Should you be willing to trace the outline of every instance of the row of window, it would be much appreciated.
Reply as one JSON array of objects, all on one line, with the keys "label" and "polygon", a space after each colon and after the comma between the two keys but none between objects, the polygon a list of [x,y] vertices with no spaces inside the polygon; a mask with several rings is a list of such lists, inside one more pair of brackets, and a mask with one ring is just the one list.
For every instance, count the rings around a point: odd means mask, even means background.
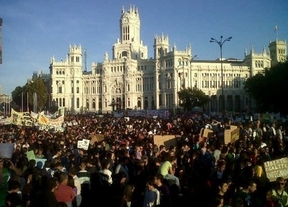
[{"label": "row of window", "polygon": [[118,67],[115,66],[113,67],[111,67],[111,71],[112,73],[115,72],[125,72],[125,66],[116,66]]},{"label": "row of window", "polygon": [[255,63],[255,67],[258,68],[263,68],[264,66],[264,62],[259,60],[256,60]]},{"label": "row of window", "polygon": [[[154,89],[154,84],[151,84],[148,83],[144,84],[136,84],[136,92],[140,92],[144,91],[146,92],[155,90]],[[210,81],[206,80],[208,81],[202,81],[202,88],[215,88],[222,87],[221,81]],[[240,88],[241,84],[239,80],[236,80],[232,81],[224,81],[225,85],[223,86],[226,88]],[[97,87],[91,87],[91,93],[94,94],[100,94],[103,92],[101,87],[99,86]],[[169,80],[165,82],[166,88],[167,89],[172,89],[173,83]],[[60,86],[58,88],[58,94],[60,94],[64,93],[63,88],[64,87]],[[121,88],[116,88],[114,92],[117,94],[121,94],[122,92]],[[84,90],[85,95],[90,93],[89,88],[90,87],[85,87]],[[180,84],[181,87],[185,88],[185,82],[183,79]],[[158,86],[161,91],[162,88],[162,82],[158,81]],[[80,92],[80,88],[76,86],[76,90],[75,93],[79,94]],[[130,85],[128,84],[126,88],[126,91],[129,92],[130,90]],[[107,88],[105,85],[104,88],[105,93],[107,92]],[[74,90],[72,86],[71,91],[72,94]],[[197,82],[195,84],[197,87]],[[123,89],[125,92],[125,87]]]},{"label": "row of window", "polygon": [[[222,81],[202,81],[202,88],[218,88],[222,87]],[[240,88],[241,84],[240,85],[240,81],[224,81],[224,88]]]},{"label": "row of window", "polygon": [[[125,66],[113,66],[115,67],[111,67],[111,71],[112,73],[115,72],[125,72]],[[142,65],[140,66],[138,66],[137,69],[138,71],[142,71],[147,69],[147,67],[145,64],[144,66]]]},{"label": "row of window", "polygon": [[[125,102],[122,98],[122,101],[121,98],[116,98],[116,101],[113,97],[112,102],[115,103],[116,108],[121,108],[125,106]],[[165,99],[166,105],[170,105],[173,104],[173,94],[165,94]],[[65,98],[56,98],[55,100],[57,103],[59,107],[65,107]],[[164,104],[162,98],[162,94],[159,94],[159,101],[158,105],[161,106]],[[90,106],[89,99],[86,99],[86,103],[84,103],[84,107],[85,107],[90,110]],[[76,104],[75,108],[80,108],[80,98],[76,98]],[[96,103],[95,99],[92,100],[91,109],[96,109]],[[137,107],[140,107],[141,109],[141,99],[142,98],[138,97],[137,102]],[[146,96],[144,99],[144,107],[148,107],[148,99]],[[227,101],[227,108],[230,104],[232,108],[232,99],[230,100],[228,96]],[[127,98],[127,107],[129,108],[131,107],[131,103],[130,98]],[[104,101],[104,107],[109,107],[108,102],[106,98]],[[100,98],[98,102],[99,108],[102,108],[102,101]],[[241,97],[236,96],[235,99],[237,104],[240,100],[237,100]],[[215,101],[211,101],[211,107],[216,104]],[[154,107],[155,102],[154,104],[153,96],[152,99],[151,103]],[[73,103],[73,97],[71,100],[71,103]],[[221,99],[218,100],[221,101]]]},{"label": "row of window", "polygon": [[[60,84],[60,83],[64,85],[65,83],[65,81],[64,80],[60,81],[57,80],[56,83],[56,85]],[[79,80],[76,80],[76,83],[79,84]],[[73,85],[73,81],[71,81],[72,86]]]},{"label": "row of window", "polygon": [[[78,56],[76,56],[76,62],[79,63],[80,61],[80,57]],[[75,62],[74,61],[74,56],[72,56],[71,59],[71,63]]]},{"label": "row of window", "polygon": [[[65,98],[56,98],[55,100],[58,106],[61,107],[66,107],[65,100]],[[125,105],[125,100],[121,101],[121,98],[117,98],[115,102],[114,97],[112,100],[113,103],[116,103],[117,107],[117,108],[122,106]],[[76,108],[80,108],[80,98],[76,98]],[[86,99],[86,103],[84,105],[88,110],[90,107],[89,99]],[[92,101],[92,106],[91,104],[92,109],[96,109],[96,102],[94,98]],[[131,103],[130,98],[127,98],[127,107],[131,107]],[[108,107],[108,102],[106,98],[104,101],[104,107]],[[102,101],[100,98],[98,104],[100,109],[101,107],[102,109]],[[141,100],[142,99],[138,98],[138,107],[142,107],[141,106]],[[71,100],[71,103],[73,103],[73,97]],[[145,97],[145,100],[147,100],[147,97]],[[140,102],[140,106],[139,105]]]},{"label": "row of window", "polygon": [[[146,84],[136,84],[136,90],[137,92],[148,91],[153,91],[154,89],[154,84],[150,84],[148,83]],[[99,86],[95,87],[91,87],[91,93],[93,94],[101,94],[103,92],[101,87]],[[58,89],[57,93],[60,94],[64,93],[63,87],[62,86],[58,86]],[[84,93],[87,94],[89,94],[90,92],[89,87],[85,87],[84,89]],[[122,90],[120,88],[116,88],[115,91],[116,94],[122,93]],[[80,87],[76,87],[76,89],[75,93],[79,94],[80,92]],[[130,92],[130,84],[128,84],[126,88],[126,91],[129,92]],[[107,86],[104,86],[104,91],[106,94],[107,90]],[[74,88],[72,86],[71,91],[72,94],[74,92]],[[125,90],[125,88],[123,88],[124,92]]]},{"label": "row of window", "polygon": [[56,74],[59,75],[65,75],[65,73],[64,69],[60,69],[62,70],[56,70]]},{"label": "row of window", "polygon": [[284,49],[278,49],[278,53],[281,54],[286,54],[286,50]]},{"label": "row of window", "polygon": [[[204,77],[208,76],[212,77],[216,76],[215,77],[219,76],[217,77],[221,77],[221,73],[202,73],[203,78]],[[224,76],[229,77],[241,77],[241,76],[240,74],[230,73],[223,73]],[[195,72],[194,77],[197,77],[197,73],[196,74]],[[248,74],[246,74],[246,79],[248,76]]]},{"label": "row of window", "polygon": [[129,26],[123,26],[122,29],[122,34],[123,40],[129,40]]}]

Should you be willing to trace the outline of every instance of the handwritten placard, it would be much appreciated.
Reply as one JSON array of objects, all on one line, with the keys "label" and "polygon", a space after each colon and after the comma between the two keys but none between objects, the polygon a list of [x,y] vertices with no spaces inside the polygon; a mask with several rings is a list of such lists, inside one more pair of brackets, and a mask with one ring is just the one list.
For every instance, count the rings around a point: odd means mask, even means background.
[{"label": "handwritten placard", "polygon": [[209,129],[207,129],[201,128],[199,135],[200,139],[201,137],[204,138],[208,138],[212,136],[213,134],[213,130]]},{"label": "handwritten placard", "polygon": [[154,144],[155,144],[159,147],[160,145],[164,145],[166,149],[168,149],[172,146],[176,146],[177,144],[177,135],[154,135]]},{"label": "handwritten placard", "polygon": [[240,130],[241,129],[238,128],[234,129],[231,133],[231,141],[232,143],[238,140],[240,136]]},{"label": "handwritten placard", "polygon": [[77,148],[80,149],[88,150],[90,141],[91,140],[85,139],[81,140],[78,140],[77,144]]},{"label": "handwritten placard", "polygon": [[231,129],[226,129],[224,132],[224,142],[225,144],[232,143],[239,139],[240,133],[240,129],[236,126],[231,125],[230,128]]},{"label": "handwritten placard", "polygon": [[14,144],[12,143],[0,143],[0,158],[12,158],[12,156],[14,149]]},{"label": "handwritten placard", "polygon": [[288,177],[288,158],[286,157],[284,158],[278,159],[270,161],[264,162],[264,166],[267,178],[271,181],[269,182],[271,182],[275,181],[277,177],[282,177],[285,179],[287,179]]},{"label": "handwritten placard", "polygon": [[94,134],[89,136],[91,137],[90,144],[93,145],[94,145],[95,142],[100,142],[104,140],[104,135],[102,134]]}]

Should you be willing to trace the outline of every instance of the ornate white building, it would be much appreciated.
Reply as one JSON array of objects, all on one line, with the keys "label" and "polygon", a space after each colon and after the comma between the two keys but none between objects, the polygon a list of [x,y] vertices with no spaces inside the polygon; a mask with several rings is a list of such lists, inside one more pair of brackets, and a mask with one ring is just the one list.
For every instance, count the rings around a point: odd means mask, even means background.
[{"label": "ornate white building", "polygon": [[[92,70],[88,72],[83,69],[85,56],[80,45],[70,45],[68,54],[65,60],[57,61],[52,57],[50,65],[51,100],[55,100],[59,107],[63,107],[72,112],[83,112],[88,111],[104,113],[117,109],[167,109],[173,111],[178,108],[179,102],[177,92],[183,88],[196,87],[204,91],[211,99],[205,109],[209,111],[222,111],[221,60],[194,60],[190,44],[184,51],[177,50],[176,46],[170,47],[168,36],[162,35],[154,37],[154,58],[148,59],[148,48],[143,43],[140,36],[140,19],[138,9],[133,7],[126,11],[122,8],[120,20],[120,37],[112,47],[112,57],[105,53],[103,63],[92,63]],[[270,67],[280,61],[284,61],[287,56],[286,41],[276,41],[269,43],[269,51],[264,50],[260,53],[255,53],[252,48],[249,54],[245,52],[244,60],[232,59],[222,60],[223,68],[223,88],[226,111],[240,111],[249,105],[249,98],[243,90],[245,80],[266,68]]]}]

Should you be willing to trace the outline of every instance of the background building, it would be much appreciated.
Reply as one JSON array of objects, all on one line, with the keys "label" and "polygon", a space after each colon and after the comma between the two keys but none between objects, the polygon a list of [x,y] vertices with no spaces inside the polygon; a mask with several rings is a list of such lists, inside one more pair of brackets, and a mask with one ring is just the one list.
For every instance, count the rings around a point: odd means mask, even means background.
[{"label": "background building", "polygon": [[[206,112],[215,112],[222,111],[224,106],[226,111],[241,111],[248,108],[251,104],[250,100],[243,90],[244,84],[247,78],[286,59],[287,55],[286,42],[277,40],[269,43],[269,52],[264,48],[261,53],[255,53],[253,48],[244,54],[244,59],[240,60],[231,58],[214,60],[195,60],[191,46],[187,46],[185,50],[178,50],[175,44],[170,48],[169,37],[165,35],[155,35],[154,40],[154,58],[148,59],[148,49],[141,40],[140,34],[141,24],[138,9],[132,6],[128,11],[122,8],[120,20],[120,36],[112,47],[112,57],[106,52],[101,63],[92,63],[92,71],[86,72],[85,52],[80,45],[70,45],[66,59],[58,61],[52,56],[50,63],[50,90],[51,100],[55,101],[59,107],[63,107],[67,110],[73,112],[92,112],[103,113],[125,109],[167,109],[175,112],[179,105],[177,94],[179,90],[189,87],[196,87],[204,91],[211,99],[205,108]],[[223,77],[224,105],[222,95],[221,60],[223,65]]]},{"label": "background building", "polygon": [[11,105],[11,97],[9,95],[2,93],[2,87],[0,84],[0,118],[3,117],[9,116],[10,115]]}]

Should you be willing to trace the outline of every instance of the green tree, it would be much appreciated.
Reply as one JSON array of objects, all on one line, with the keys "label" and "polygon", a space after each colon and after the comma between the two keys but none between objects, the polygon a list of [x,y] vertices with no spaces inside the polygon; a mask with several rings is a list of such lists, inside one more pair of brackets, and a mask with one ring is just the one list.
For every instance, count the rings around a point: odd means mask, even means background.
[{"label": "green tree", "polygon": [[[23,109],[21,109],[25,111],[31,110],[33,109],[34,99],[33,94],[37,94],[37,109],[38,111],[42,111],[45,107],[47,105],[48,97],[47,88],[42,78],[34,78],[23,86],[17,86],[12,93],[12,97],[14,102],[21,108],[22,108],[22,102],[23,104]],[[28,104],[27,103],[27,97],[28,99]],[[27,104],[28,108],[27,110]]]},{"label": "green tree", "polygon": [[36,94],[37,98],[37,109],[38,111],[42,111],[45,107],[47,103],[48,99],[48,95],[46,86],[42,78],[35,78],[29,83],[25,85],[26,92],[29,94],[29,108],[32,109],[34,104],[34,94]]},{"label": "green tree", "polygon": [[209,101],[209,97],[201,90],[195,87],[193,88],[185,88],[178,92],[178,95],[181,102],[180,105],[186,111],[188,111],[197,106],[202,107]]},{"label": "green tree", "polygon": [[22,105],[22,101],[24,101],[22,95],[23,91],[23,87],[19,86],[17,86],[12,93],[12,99],[14,103],[14,107],[12,107],[16,110],[17,110],[21,109]]},{"label": "green tree", "polygon": [[288,92],[287,82],[288,78],[288,61],[283,63],[279,63],[273,67],[264,70],[263,73],[256,74],[255,76],[248,78],[245,84],[244,88],[247,93],[256,101],[257,111],[262,112],[268,111],[269,112],[279,112],[287,114],[288,110],[287,105],[284,100],[286,100],[285,97]]}]

